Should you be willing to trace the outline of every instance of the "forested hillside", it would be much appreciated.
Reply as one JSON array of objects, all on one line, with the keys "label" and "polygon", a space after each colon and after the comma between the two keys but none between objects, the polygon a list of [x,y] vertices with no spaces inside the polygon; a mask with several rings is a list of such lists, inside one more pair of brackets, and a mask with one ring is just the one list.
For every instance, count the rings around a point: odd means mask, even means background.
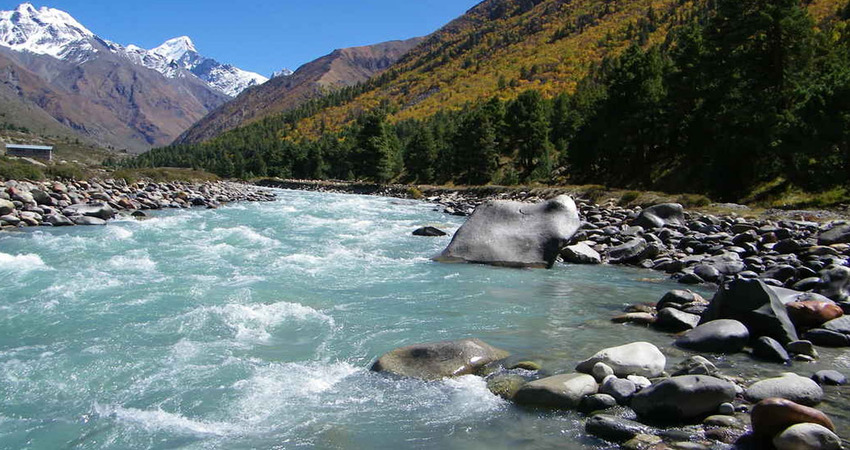
[{"label": "forested hillside", "polygon": [[441,30],[380,77],[311,102],[298,109],[225,134],[204,144],[158,149],[132,162],[144,166],[169,165],[206,168],[224,176],[240,177],[270,175],[285,177],[397,180],[425,183],[506,184],[534,181],[608,184],[613,186],[707,193],[721,199],[736,199],[759,184],[779,179],[814,191],[847,184],[850,155],[847,132],[850,119],[850,38],[847,26],[848,8],[831,0],[803,4],[796,0],[718,0],[709,2],[487,1]]}]

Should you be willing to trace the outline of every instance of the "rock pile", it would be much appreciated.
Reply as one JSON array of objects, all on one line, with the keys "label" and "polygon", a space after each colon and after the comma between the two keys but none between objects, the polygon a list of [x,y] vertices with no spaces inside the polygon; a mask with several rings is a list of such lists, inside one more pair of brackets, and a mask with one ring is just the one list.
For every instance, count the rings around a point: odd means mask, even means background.
[{"label": "rock pile", "polygon": [[103,225],[120,212],[132,212],[136,216],[145,215],[139,211],[158,209],[200,207],[215,208],[222,204],[237,201],[270,201],[274,199],[274,194],[266,190],[248,185],[228,182],[208,182],[204,183],[172,182],[164,183],[140,182],[128,185],[124,180],[92,180],[64,182],[53,181],[41,182],[9,181],[0,186],[0,227],[99,225]]}]

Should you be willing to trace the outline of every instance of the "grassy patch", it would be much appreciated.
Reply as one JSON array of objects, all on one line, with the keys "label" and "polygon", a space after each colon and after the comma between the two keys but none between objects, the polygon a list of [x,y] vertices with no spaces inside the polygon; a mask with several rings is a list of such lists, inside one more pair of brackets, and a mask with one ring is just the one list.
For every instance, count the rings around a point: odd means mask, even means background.
[{"label": "grassy patch", "polygon": [[0,179],[5,180],[41,180],[46,177],[40,168],[31,164],[19,160],[15,160],[5,157],[0,157]]},{"label": "grassy patch", "polygon": [[190,181],[195,182],[216,181],[220,178],[213,174],[201,170],[197,170],[180,168],[142,168],[140,169],[124,169],[118,170],[112,173],[112,177],[116,179],[122,179],[131,184],[143,179],[149,179],[155,182]]}]

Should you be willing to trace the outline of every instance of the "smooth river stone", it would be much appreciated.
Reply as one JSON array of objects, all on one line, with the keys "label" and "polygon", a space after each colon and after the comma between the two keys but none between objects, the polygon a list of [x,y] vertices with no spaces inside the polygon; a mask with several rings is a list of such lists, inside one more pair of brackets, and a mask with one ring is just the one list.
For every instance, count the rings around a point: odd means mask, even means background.
[{"label": "smooth river stone", "polygon": [[573,374],[558,375],[526,383],[514,396],[515,403],[526,405],[563,409],[577,409],[583,397],[598,393],[598,385],[592,376],[584,374],[573,373]]},{"label": "smooth river stone", "polygon": [[663,372],[666,365],[666,358],[656,346],[647,342],[636,342],[621,346],[604,349],[593,356],[577,365],[576,370],[583,373],[591,373],[595,365],[600,362],[605,364],[612,368],[617,377],[626,377],[630,375],[638,375],[651,378],[660,376]]},{"label": "smooth river stone", "polygon": [[377,372],[387,372],[402,376],[431,380],[473,374],[489,363],[506,358],[510,355],[507,351],[492,346],[478,339],[465,339],[456,341],[448,341],[420,344],[399,348],[389,352],[379,358],[370,369]]}]

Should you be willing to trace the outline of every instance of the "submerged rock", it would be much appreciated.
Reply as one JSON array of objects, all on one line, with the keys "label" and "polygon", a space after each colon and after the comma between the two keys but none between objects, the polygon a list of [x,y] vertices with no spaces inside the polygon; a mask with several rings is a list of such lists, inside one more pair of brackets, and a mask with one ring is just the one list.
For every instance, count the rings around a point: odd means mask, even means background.
[{"label": "submerged rock", "polygon": [[591,373],[595,365],[600,362],[609,366],[618,377],[626,377],[630,375],[638,375],[653,378],[662,374],[666,365],[666,358],[655,345],[647,342],[637,342],[621,346],[604,349],[593,356],[577,365],[576,370],[583,373]]},{"label": "submerged rock", "polygon": [[412,233],[414,236],[427,237],[440,237],[445,236],[448,234],[441,230],[431,226],[426,226],[428,227],[423,227],[416,230]]},{"label": "submerged rock", "polygon": [[448,341],[420,344],[399,348],[387,353],[379,358],[370,369],[377,372],[387,372],[402,376],[431,380],[473,374],[486,365],[492,362],[503,359],[509,356],[508,352],[490,345],[478,339],[465,339],[456,341]]},{"label": "submerged rock", "polygon": [[577,231],[581,223],[575,202],[568,196],[563,195],[542,203],[535,204],[501,201],[490,201],[478,206],[465,224],[459,229],[449,245],[435,260],[442,262],[460,262],[479,263],[515,267],[541,267],[552,268],[562,248]]},{"label": "submerged rock", "polygon": [[606,414],[596,414],[586,420],[585,427],[585,431],[590,434],[610,442],[621,443],[628,441],[641,434],[649,434],[653,428],[638,422]]}]

